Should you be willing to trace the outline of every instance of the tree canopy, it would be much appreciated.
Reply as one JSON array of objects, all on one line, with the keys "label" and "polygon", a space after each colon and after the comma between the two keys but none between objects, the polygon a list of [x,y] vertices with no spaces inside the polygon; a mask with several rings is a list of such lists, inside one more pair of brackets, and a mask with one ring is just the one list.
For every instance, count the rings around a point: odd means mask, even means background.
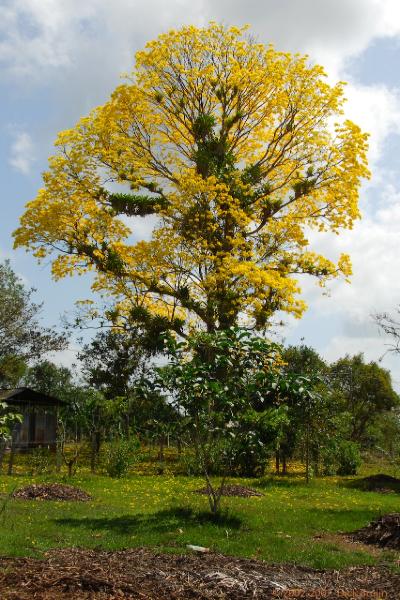
[{"label": "tree canopy", "polygon": [[[369,175],[366,162],[367,135],[355,124],[343,118],[343,83],[329,85],[322,67],[310,64],[307,57],[279,52],[254,40],[242,29],[213,24],[201,29],[190,26],[161,35],[136,54],[135,69],[105,103],[80,120],[74,128],[60,133],[38,197],[28,204],[15,235],[15,244],[32,250],[38,260],[53,256],[52,271],[56,279],[76,272],[95,271],[94,289],[115,299],[114,321],[122,314],[138,321],[161,320],[164,326],[182,333],[187,323],[198,323],[209,332],[234,326],[240,318],[261,329],[278,309],[300,316],[305,309],[299,281],[303,273],[318,278],[322,285],[332,277],[351,275],[349,256],[341,255],[335,263],[311,249],[307,236],[310,229],[338,232],[341,228],[350,228],[359,216],[358,191],[361,179]],[[151,239],[142,241],[137,217],[153,216],[155,223]]]},{"label": "tree canopy", "polygon": [[399,406],[399,395],[393,390],[390,372],[382,368],[375,362],[366,363],[363,354],[351,356],[347,355],[330,366],[332,384],[341,394],[343,409],[349,413],[351,429],[350,435],[352,440],[365,444],[368,439],[368,428],[376,419],[379,414],[393,409]]}]

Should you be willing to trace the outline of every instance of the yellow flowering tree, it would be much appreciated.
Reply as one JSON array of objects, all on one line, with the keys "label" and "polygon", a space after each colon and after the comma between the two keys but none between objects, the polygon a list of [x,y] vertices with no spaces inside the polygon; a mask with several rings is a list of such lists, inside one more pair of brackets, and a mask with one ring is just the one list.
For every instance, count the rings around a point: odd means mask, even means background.
[{"label": "yellow flowering tree", "polygon": [[[14,238],[16,246],[29,248],[40,261],[51,254],[54,278],[94,270],[94,290],[116,300],[113,317],[125,316],[151,323],[155,318],[181,334],[189,324],[199,324],[210,332],[234,326],[240,319],[262,330],[276,311],[285,311],[299,317],[305,309],[298,278],[304,273],[318,278],[322,286],[330,278],[352,273],[349,258],[343,254],[336,264],[311,249],[306,234],[311,230],[339,232],[342,228],[350,228],[359,216],[358,193],[361,179],[368,176],[366,159],[367,135],[343,116],[343,83],[330,86],[321,67],[309,64],[308,57],[279,52],[252,39],[245,30],[213,23],[202,29],[190,26],[159,36],[136,55],[136,67],[105,104],[95,109],[72,129],[60,133],[56,142],[57,152],[50,160],[44,183],[35,200],[29,203]],[[152,215],[155,223],[151,239],[138,241],[134,236],[138,218]]]}]

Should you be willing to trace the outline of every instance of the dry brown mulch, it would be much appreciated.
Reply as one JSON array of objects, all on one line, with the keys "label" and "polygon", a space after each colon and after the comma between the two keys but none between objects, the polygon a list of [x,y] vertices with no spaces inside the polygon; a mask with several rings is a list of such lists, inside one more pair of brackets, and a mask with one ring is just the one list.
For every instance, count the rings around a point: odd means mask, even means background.
[{"label": "dry brown mulch", "polygon": [[365,527],[352,534],[352,537],[357,540],[367,544],[373,544],[385,548],[400,550],[400,513],[393,513],[391,514],[383,515]]},{"label": "dry brown mulch", "polygon": [[[251,488],[246,487],[241,485],[231,484],[225,484],[222,489],[222,496],[241,497],[263,496],[263,494]],[[205,487],[194,491],[194,493],[201,494],[208,494],[209,492],[207,487]]]},{"label": "dry brown mulch", "polygon": [[212,553],[201,555],[156,554],[148,549],[141,548],[115,552],[75,549],[51,550],[44,560],[29,558],[0,558],[0,599],[5,600],[116,600],[124,599],[145,600],[206,600],[210,599],[227,600],[284,600],[292,598],[299,600],[345,600],[350,598],[359,600],[398,599],[400,594],[400,577],[385,567],[362,566],[338,571],[325,571],[289,565],[270,565],[257,560],[229,557]]},{"label": "dry brown mulch", "polygon": [[71,485],[53,483],[51,484],[32,484],[14,491],[12,495],[14,498],[18,498],[26,500],[29,499],[56,500],[73,501],[87,501],[91,499],[90,495],[84,491]]}]

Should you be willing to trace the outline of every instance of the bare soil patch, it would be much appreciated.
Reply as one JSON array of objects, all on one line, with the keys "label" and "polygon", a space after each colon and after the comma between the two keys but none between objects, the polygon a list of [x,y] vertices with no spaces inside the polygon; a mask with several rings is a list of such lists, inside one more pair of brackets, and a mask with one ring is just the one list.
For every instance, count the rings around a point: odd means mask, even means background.
[{"label": "bare soil patch", "polygon": [[32,484],[14,491],[12,495],[14,498],[18,498],[26,500],[34,499],[49,500],[80,501],[87,501],[91,499],[91,496],[84,491],[71,485],[54,483],[52,484]]},{"label": "bare soil patch", "polygon": [[205,600],[209,599],[230,600],[262,599],[279,600],[294,598],[298,600],[343,600],[348,599],[369,600],[383,598],[390,600],[398,599],[400,594],[400,576],[385,567],[355,567],[339,571],[325,571],[286,565],[270,565],[260,561],[223,556],[218,554],[194,555],[156,554],[148,549],[141,548],[115,552],[75,549],[51,550],[43,560],[28,558],[0,558],[0,597],[4,600],[111,600],[127,599],[144,600]]},{"label": "bare soil patch", "polygon": [[[222,496],[241,497],[264,496],[261,492],[241,485],[233,484],[225,484],[222,489]],[[194,491],[194,493],[199,494],[208,494],[209,492],[208,488],[206,487]]]},{"label": "bare soil patch", "polygon": [[355,539],[367,544],[373,544],[383,548],[387,548],[400,550],[400,513],[392,513],[380,517],[365,527],[352,534]]}]

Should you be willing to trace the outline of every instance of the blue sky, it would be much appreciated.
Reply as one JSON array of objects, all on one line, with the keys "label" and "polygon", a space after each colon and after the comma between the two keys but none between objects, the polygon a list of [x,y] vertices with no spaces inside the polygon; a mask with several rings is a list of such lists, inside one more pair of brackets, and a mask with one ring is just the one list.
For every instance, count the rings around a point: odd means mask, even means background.
[{"label": "blue sky", "polygon": [[[343,251],[352,256],[354,274],[351,286],[340,281],[332,284],[327,297],[309,280],[302,286],[310,309],[301,321],[288,321],[281,333],[287,342],[296,343],[303,339],[331,361],[346,353],[364,352],[368,359],[377,359],[384,353],[386,340],[381,337],[371,318],[375,311],[393,310],[400,302],[399,250],[400,246],[400,74],[400,4],[395,0],[276,0],[201,0],[195,3],[185,0],[150,0],[143,2],[131,0],[0,0],[0,112],[1,116],[0,165],[2,216],[0,223],[0,258],[9,257],[15,269],[27,283],[37,288],[37,299],[44,301],[43,319],[55,325],[63,312],[73,310],[74,302],[88,296],[89,281],[81,276],[59,282],[52,281],[49,264],[38,265],[27,253],[13,251],[11,237],[26,202],[33,198],[41,184],[41,175],[58,131],[70,127],[94,106],[103,103],[119,81],[119,73],[131,70],[134,52],[163,31],[189,23],[201,25],[213,20],[239,25],[247,23],[263,43],[273,42],[278,49],[310,54],[310,59],[324,65],[331,81],[347,80],[348,116],[371,134],[370,163],[374,178],[362,188],[360,202],[364,218],[353,230],[340,236],[318,235],[312,241],[315,248],[334,258]],[[400,387],[400,357],[387,355],[383,361]],[[75,355],[73,346],[56,359],[70,365]],[[136,235],[147,232],[149,227],[143,222]]]}]

